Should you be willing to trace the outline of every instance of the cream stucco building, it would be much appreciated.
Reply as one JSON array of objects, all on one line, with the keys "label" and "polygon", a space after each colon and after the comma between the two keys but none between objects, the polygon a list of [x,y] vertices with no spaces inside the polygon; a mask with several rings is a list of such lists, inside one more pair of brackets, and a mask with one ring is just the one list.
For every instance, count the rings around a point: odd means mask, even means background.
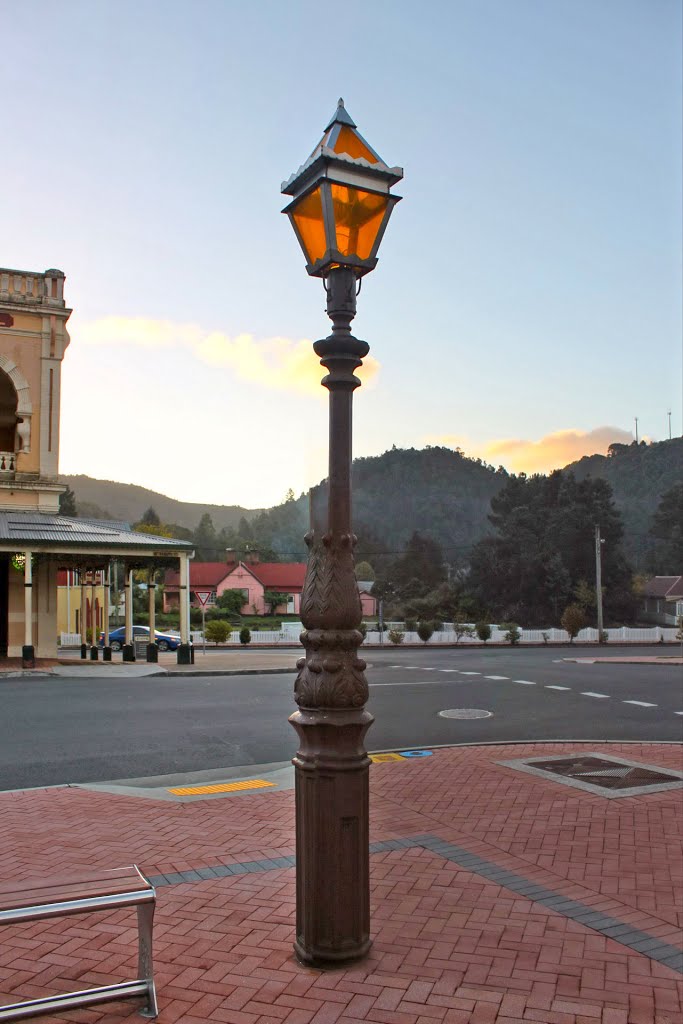
[{"label": "cream stucco building", "polygon": [[[185,542],[133,532],[123,524],[71,518],[59,515],[59,498],[64,488],[58,482],[61,377],[64,356],[70,342],[67,324],[71,312],[64,300],[65,274],[53,268],[42,273],[0,268],[0,657],[22,656],[25,662],[57,653],[57,570],[77,571],[85,608],[87,598],[85,590],[97,570],[106,574],[112,559],[125,563],[127,590],[131,594],[133,569],[179,566],[187,593],[189,546]],[[186,648],[189,640],[189,612],[181,604],[181,630]],[[126,621],[132,639],[132,601],[128,602]],[[104,588],[103,603],[108,602],[108,588]],[[108,623],[108,609],[104,609],[104,622]]]}]

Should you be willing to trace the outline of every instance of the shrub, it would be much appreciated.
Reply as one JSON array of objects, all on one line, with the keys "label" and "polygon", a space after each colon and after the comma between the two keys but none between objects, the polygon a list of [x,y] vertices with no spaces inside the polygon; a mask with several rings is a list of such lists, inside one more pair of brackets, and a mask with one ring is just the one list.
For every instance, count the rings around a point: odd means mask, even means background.
[{"label": "shrub", "polygon": [[405,628],[407,632],[413,632],[417,631],[417,622],[412,619],[405,619]]},{"label": "shrub", "polygon": [[425,643],[427,643],[433,634],[434,630],[431,622],[426,621],[422,621],[418,624],[417,631],[419,638]]},{"label": "shrub", "polygon": [[398,629],[390,629],[388,634],[389,638],[392,643],[397,645],[402,643],[404,639],[405,633]]},{"label": "shrub", "polygon": [[434,632],[441,632],[443,628],[443,621],[439,618],[435,618],[433,621],[433,626]]},{"label": "shrub", "polygon": [[244,627],[240,630],[239,637],[240,642],[243,646],[249,644],[251,640],[251,632],[248,627]]},{"label": "shrub", "polygon": [[478,622],[475,626],[476,636],[485,643],[491,638],[491,625],[485,622]]},{"label": "shrub", "polygon": [[579,631],[586,625],[586,617],[583,608],[579,605],[575,603],[567,606],[561,617],[561,623],[562,627],[569,635],[571,644]]},{"label": "shrub", "polygon": [[505,630],[504,638],[512,645],[517,645],[520,641],[521,637],[521,633],[517,624],[515,623],[504,623],[501,628]]},{"label": "shrub", "polygon": [[224,643],[227,639],[231,631],[230,624],[223,620],[216,619],[207,623],[205,631],[205,637],[207,641],[217,644]]},{"label": "shrub", "polygon": [[458,622],[453,622],[453,631],[456,637],[456,643],[459,643],[460,639],[465,636],[471,636],[474,631],[472,627],[467,624]]},{"label": "shrub", "polygon": [[365,640],[367,636],[368,629],[368,625],[365,621],[361,621],[358,627],[358,631],[362,634],[363,640]]},{"label": "shrub", "polygon": [[549,633],[545,631],[544,630],[541,634],[542,638],[544,644],[547,645],[549,641]]}]

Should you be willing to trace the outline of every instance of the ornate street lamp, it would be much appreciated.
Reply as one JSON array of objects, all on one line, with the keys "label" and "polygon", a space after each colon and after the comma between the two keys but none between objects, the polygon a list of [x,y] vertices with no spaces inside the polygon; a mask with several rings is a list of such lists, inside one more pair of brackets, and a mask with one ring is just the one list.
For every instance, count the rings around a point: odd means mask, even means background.
[{"label": "ornate street lamp", "polygon": [[364,956],[370,948],[368,758],[363,741],[373,718],[365,708],[368,695],[364,661],[359,658],[361,607],[354,568],[351,516],[352,395],[361,382],[354,374],[370,347],[350,333],[361,277],[376,267],[379,244],[398,196],[390,194],[390,188],[404,176],[401,168],[387,166],[357,131],[340,98],[336,113],[309,159],[281,188],[294,200],[285,208],[305,255],[309,275],[323,278],[332,333],[312,346],[328,373],[321,382],[329,391],[329,477],[324,507],[311,509],[311,527],[305,539],[310,551],[301,602],[302,640],[307,655],[299,661],[294,696],[299,709],[290,718],[300,742],[294,759],[296,782],[297,913],[295,951],[303,962],[320,965],[344,963]]}]

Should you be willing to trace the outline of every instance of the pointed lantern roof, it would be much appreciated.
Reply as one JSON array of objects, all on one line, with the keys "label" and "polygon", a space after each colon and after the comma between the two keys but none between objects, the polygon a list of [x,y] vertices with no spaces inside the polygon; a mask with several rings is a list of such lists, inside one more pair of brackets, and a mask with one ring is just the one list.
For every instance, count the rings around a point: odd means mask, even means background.
[{"label": "pointed lantern roof", "polygon": [[320,165],[351,164],[370,172],[377,182],[381,179],[386,189],[403,178],[403,169],[399,167],[389,167],[359,132],[355,123],[344,106],[344,100],[340,98],[334,114],[326,127],[322,138],[303,165],[282,186],[282,192],[292,195],[297,194],[306,187],[319,169]]}]

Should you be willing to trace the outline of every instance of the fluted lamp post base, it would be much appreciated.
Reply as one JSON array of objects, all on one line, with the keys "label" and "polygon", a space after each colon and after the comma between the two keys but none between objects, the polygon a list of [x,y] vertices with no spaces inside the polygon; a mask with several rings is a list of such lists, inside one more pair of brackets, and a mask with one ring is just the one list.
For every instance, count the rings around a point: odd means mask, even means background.
[{"label": "fluted lamp post base", "polygon": [[368,770],[370,762],[364,748],[364,737],[374,718],[364,709],[344,710],[299,710],[289,718],[299,737],[299,749],[293,761],[295,769],[297,855],[297,916],[295,953],[302,962],[315,966],[328,966],[364,958],[370,948],[369,867],[369,836],[368,831],[369,787]]}]

